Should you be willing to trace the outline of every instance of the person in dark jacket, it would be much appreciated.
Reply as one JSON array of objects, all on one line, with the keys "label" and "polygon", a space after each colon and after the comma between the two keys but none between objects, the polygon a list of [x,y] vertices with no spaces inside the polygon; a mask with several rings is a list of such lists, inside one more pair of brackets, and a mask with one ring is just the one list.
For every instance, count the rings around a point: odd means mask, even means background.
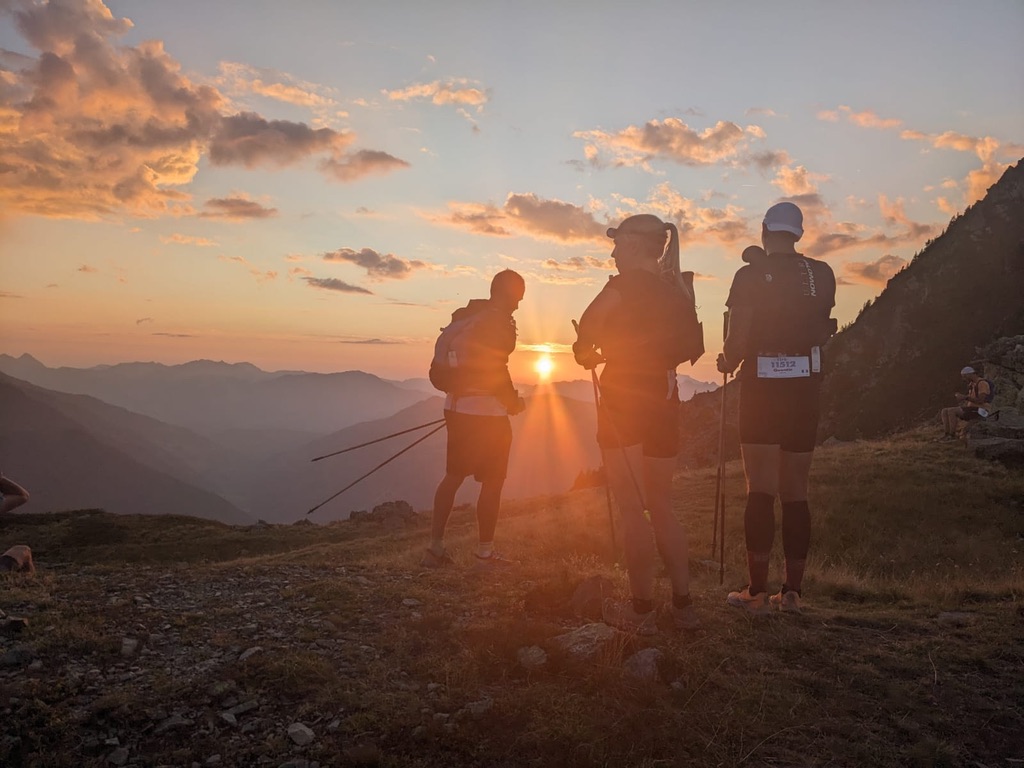
[{"label": "person in dark jacket", "polygon": [[492,279],[489,300],[474,300],[453,314],[453,323],[467,316],[476,318],[452,343],[450,354],[453,358],[455,383],[448,392],[444,407],[447,435],[446,473],[435,491],[432,518],[431,543],[420,561],[423,567],[438,568],[453,564],[444,542],[445,532],[457,492],[466,478],[472,475],[481,485],[477,503],[478,543],[474,566],[479,571],[513,566],[513,562],[495,552],[493,544],[512,440],[510,417],[523,411],[525,404],[513,385],[507,366],[509,357],[516,347],[517,330],[513,316],[525,294],[525,280],[513,270],[503,270]]},{"label": "person in dark jacket", "polygon": [[[810,542],[810,513],[808,503],[808,482],[819,416],[819,393],[821,378],[821,347],[835,331],[836,323],[829,317],[835,301],[835,276],[828,264],[799,254],[794,247],[803,235],[803,217],[798,205],[783,201],[767,209],[762,225],[762,244],[765,253],[736,272],[727,302],[730,316],[723,353],[718,358],[718,371],[730,373],[740,366],[740,442],[747,487],[744,522],[749,578],[749,585],[728,595],[727,602],[755,614],[766,614],[774,607],[789,612],[799,612],[803,576]],[[775,534],[774,503],[777,495],[781,500],[785,575],[781,590],[768,598],[767,587],[769,561]]]},{"label": "person in dark jacket", "polygon": [[654,597],[656,552],[660,552],[669,573],[673,592],[671,613],[677,629],[695,629],[700,623],[689,594],[688,538],[672,507],[672,482],[679,445],[679,399],[675,368],[682,360],[674,337],[685,323],[685,304],[680,287],[662,277],[660,261],[667,247],[678,250],[677,228],[648,213],[629,217],[607,233],[614,241],[612,255],[617,271],[582,314],[573,350],[578,363],[589,370],[602,362],[597,438],[603,454],[609,484],[619,508],[631,594],[630,601],[604,600],[602,613],[606,623],[642,634],[652,634],[657,630]]}]

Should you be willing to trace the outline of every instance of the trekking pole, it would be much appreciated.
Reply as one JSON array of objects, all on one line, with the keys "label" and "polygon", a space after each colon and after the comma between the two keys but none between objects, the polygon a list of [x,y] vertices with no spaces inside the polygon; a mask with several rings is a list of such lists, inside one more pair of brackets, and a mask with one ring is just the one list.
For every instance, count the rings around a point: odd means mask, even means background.
[{"label": "trekking pole", "polygon": [[[605,495],[609,518],[613,554],[618,563],[618,549],[615,529],[613,507],[607,467],[604,460],[604,451],[598,447],[601,458],[601,467],[604,478]],[[600,419],[600,390],[596,368],[592,368],[591,373],[596,415]],[[573,319],[572,324],[578,336],[579,329],[577,321]]]},{"label": "trekking pole", "polygon": [[438,431],[444,428],[446,424],[441,424],[400,451],[384,461],[362,476],[309,510],[306,514],[307,516],[377,471]]},{"label": "trekking pole", "polygon": [[[726,393],[729,374],[724,372],[723,378],[719,436],[718,459],[718,465],[716,475],[715,506],[713,522],[713,536],[711,554],[712,561],[715,555],[716,542],[719,546],[720,584],[724,583],[724,550],[725,528],[725,512],[723,483],[724,477],[725,431],[726,409]],[[727,309],[723,315],[723,345],[729,332],[729,313]]]},{"label": "trekking pole", "polygon": [[411,432],[441,423],[445,420],[442,418],[414,427],[413,427],[344,449],[313,458],[310,462],[314,462],[358,449],[395,437]]}]

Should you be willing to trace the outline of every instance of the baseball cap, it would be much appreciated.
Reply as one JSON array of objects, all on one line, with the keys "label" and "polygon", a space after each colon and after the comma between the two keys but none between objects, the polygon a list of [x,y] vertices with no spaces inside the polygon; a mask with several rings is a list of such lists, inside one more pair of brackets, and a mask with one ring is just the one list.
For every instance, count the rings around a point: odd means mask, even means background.
[{"label": "baseball cap", "polygon": [[763,222],[764,227],[769,231],[784,231],[793,234],[799,239],[803,234],[802,222],[803,218],[800,208],[791,202],[781,202],[772,206],[767,210]]},{"label": "baseball cap", "polygon": [[652,214],[638,214],[625,218],[618,227],[609,228],[606,233],[608,237],[614,239],[617,235],[634,234],[665,237],[666,233],[666,226],[664,222]]},{"label": "baseball cap", "polygon": [[975,369],[970,366],[965,366],[960,373],[962,375],[967,375],[976,373]]}]

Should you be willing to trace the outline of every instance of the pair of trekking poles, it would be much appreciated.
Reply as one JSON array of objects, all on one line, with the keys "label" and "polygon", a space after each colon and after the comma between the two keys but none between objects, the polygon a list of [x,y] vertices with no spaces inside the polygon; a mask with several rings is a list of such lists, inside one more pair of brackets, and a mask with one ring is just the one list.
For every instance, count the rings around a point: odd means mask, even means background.
[{"label": "pair of trekking poles", "polygon": [[[719,584],[724,583],[725,513],[725,503],[723,485],[724,475],[726,400],[727,385],[729,374],[725,373],[723,379],[719,433],[718,462],[716,475],[715,502],[713,521],[713,534],[711,550],[712,561],[717,550],[719,554]],[[613,548],[617,547],[612,500],[607,469],[602,451],[602,469],[605,479],[605,492],[612,538]],[[646,507],[642,490],[613,423],[609,420],[621,450],[626,468],[641,504]],[[590,369],[596,409],[600,419],[601,393],[596,367]],[[725,312],[723,339],[727,335],[729,313]],[[578,333],[578,327],[575,319],[572,324]]]},{"label": "pair of trekking poles", "polygon": [[[725,510],[723,485],[724,463],[727,373],[723,379],[719,437],[718,462],[716,481],[711,557],[713,561],[717,547],[719,554],[719,570],[720,584],[724,582]],[[306,517],[317,510],[445,427],[445,419],[441,418],[356,445],[313,458],[311,463],[366,447],[393,438],[433,426],[433,429],[307,511]],[[617,547],[612,499],[607,469],[602,451],[602,467],[613,549]],[[639,500],[645,506],[643,493],[621,441],[617,440],[623,453],[624,462]],[[602,398],[596,367],[590,369],[596,410],[599,418]],[[722,336],[727,335],[728,311],[726,317],[726,330]],[[573,320],[573,326],[578,330],[577,323]]]}]

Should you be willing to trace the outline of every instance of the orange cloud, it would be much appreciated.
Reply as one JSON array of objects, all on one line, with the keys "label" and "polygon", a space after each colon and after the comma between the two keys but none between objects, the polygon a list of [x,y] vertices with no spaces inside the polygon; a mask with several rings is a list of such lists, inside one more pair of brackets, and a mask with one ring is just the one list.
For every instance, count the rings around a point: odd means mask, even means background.
[{"label": "orange cloud", "polygon": [[880,287],[884,287],[889,280],[907,264],[907,260],[891,254],[887,254],[872,262],[849,262],[844,265],[843,270],[846,277],[853,282],[859,282]]},{"label": "orange cloud", "polygon": [[480,108],[488,102],[489,98],[486,91],[469,85],[471,81],[463,79],[445,82],[437,81],[429,83],[415,84],[402,89],[384,92],[391,101],[429,100],[436,105],[450,105],[473,106]]},{"label": "orange cloud", "polygon": [[597,130],[575,132],[573,136],[587,142],[583,153],[593,165],[605,165],[604,155],[610,156],[612,165],[648,167],[651,160],[658,158],[690,166],[711,165],[736,159],[745,144],[746,132],[733,122],[721,121],[703,131],[695,131],[679,118],[668,118],[663,121],[651,120],[641,126],[630,126],[616,133]]},{"label": "orange cloud", "polygon": [[841,105],[835,110],[824,110],[817,113],[818,119],[831,122],[837,122],[844,117],[850,122],[861,127],[879,129],[890,129],[897,128],[902,125],[902,121],[894,118],[882,118],[870,109],[855,113],[849,106]]},{"label": "orange cloud", "polygon": [[503,237],[522,235],[565,243],[572,242],[598,241],[603,240],[607,224],[598,222],[590,212],[582,207],[556,200],[538,198],[534,193],[510,193],[501,208],[488,204],[466,203],[451,203],[449,214],[430,216],[433,221],[480,234]]},{"label": "orange cloud", "polygon": [[793,196],[813,194],[818,193],[816,182],[828,181],[829,176],[810,172],[802,165],[794,168],[783,166],[777,170],[776,177],[771,183],[776,186],[787,196]]},{"label": "orange cloud", "polygon": [[[320,168],[332,178],[348,181],[370,172],[402,167],[395,158],[347,154],[355,135],[284,120],[268,120],[253,112],[225,114],[226,101],[216,88],[191,81],[158,41],[146,41],[135,46],[119,45],[117,38],[133,27],[129,20],[116,18],[99,0],[53,0],[48,3],[0,2],[0,19],[10,17],[26,42],[38,51],[37,57],[3,53],[5,61],[17,60],[17,66],[5,66],[0,85],[0,205],[6,212],[91,219],[119,213],[143,217],[194,214],[186,188],[195,178],[201,157],[207,153],[212,165],[285,166],[318,156],[328,160]],[[297,98],[299,94],[264,83],[264,91],[279,98]],[[346,173],[335,172],[333,165],[348,167]]]},{"label": "orange cloud", "polygon": [[215,198],[207,200],[204,205],[206,210],[200,213],[199,217],[214,218],[236,221],[271,218],[277,215],[277,209],[265,207],[257,202],[242,196],[236,196],[227,198]]},{"label": "orange cloud", "polygon": [[321,170],[330,176],[340,181],[352,181],[367,175],[390,172],[397,169],[409,167],[409,163],[382,151],[372,150],[360,150],[350,155],[344,156],[335,156],[321,161],[319,166]]},{"label": "orange cloud", "polygon": [[[962,183],[965,204],[971,204],[984,197],[989,187],[1001,177],[1010,164],[998,158],[1017,159],[1024,151],[1024,145],[1012,143],[1004,143],[992,137],[974,137],[950,131],[939,134],[929,134],[913,130],[901,131],[901,138],[908,140],[922,141],[937,149],[949,149],[957,151],[974,153],[982,163],[981,167],[970,171]],[[950,204],[947,198],[941,198],[935,202],[944,213]],[[943,183],[944,188],[950,186],[948,181]]]},{"label": "orange cloud", "polygon": [[324,278],[305,277],[301,278],[310,286],[319,289],[344,293],[361,294],[367,294],[372,295],[372,292],[362,287],[350,284],[335,278]]},{"label": "orange cloud", "polygon": [[330,109],[336,106],[336,102],[328,96],[321,93],[328,91],[324,87],[297,79],[288,74],[265,68],[258,68],[238,62],[220,62],[219,67],[222,76],[220,80],[226,88],[241,92],[249,92],[289,104],[320,110]]},{"label": "orange cloud", "polygon": [[366,270],[368,276],[373,280],[398,279],[404,279],[410,276],[414,271],[428,266],[425,262],[417,260],[405,260],[391,254],[382,254],[369,248],[364,248],[358,251],[350,248],[342,248],[335,251],[323,254],[323,260],[330,262],[346,262],[358,265]]}]

